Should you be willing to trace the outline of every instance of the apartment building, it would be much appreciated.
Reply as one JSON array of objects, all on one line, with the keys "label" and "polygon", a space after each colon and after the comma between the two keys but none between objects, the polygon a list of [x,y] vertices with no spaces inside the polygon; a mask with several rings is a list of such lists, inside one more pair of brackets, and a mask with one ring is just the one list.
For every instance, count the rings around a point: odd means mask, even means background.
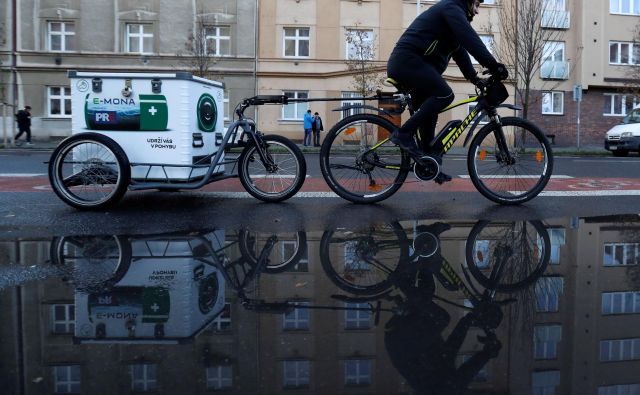
[{"label": "apartment building", "polygon": [[[256,0],[174,1],[75,0],[63,2],[48,0],[9,0],[0,4],[0,98],[3,103],[20,107],[29,104],[32,108],[32,128],[34,139],[71,135],[71,102],[68,70],[104,72],[159,73],[183,71],[195,72],[193,63],[186,60],[194,55],[192,36],[203,42],[204,50],[212,57],[206,77],[224,82],[226,88],[224,115],[226,121],[230,116],[229,103],[236,103],[255,92]],[[7,120],[5,127],[12,128],[11,120]],[[10,116],[14,108],[8,108],[5,113]]]},{"label": "apartment building", "polygon": [[[230,109],[243,98],[257,94],[285,94],[293,98],[339,98],[334,102],[293,103],[286,106],[265,106],[258,110],[259,127],[266,132],[280,134],[302,141],[302,115],[309,108],[323,116],[325,131],[348,112],[331,111],[356,97],[353,78],[345,63],[354,49],[346,38],[360,31],[361,39],[372,43],[375,50],[371,60],[381,73],[385,73],[386,61],[397,39],[418,13],[429,8],[436,1],[380,0],[230,0],[179,2],[141,0],[137,2],[76,0],[62,4],[51,0],[10,0],[0,7],[0,96],[7,105],[4,128],[12,128],[12,105],[32,107],[34,137],[65,136],[70,133],[70,102],[67,70],[162,72],[190,69],[178,54],[184,54],[189,35],[202,26],[209,46],[213,47],[214,62],[209,77],[223,81],[226,87],[224,118],[230,120]],[[541,27],[558,33],[552,41],[545,43],[539,70],[534,75],[528,116],[554,138],[557,145],[601,145],[605,131],[621,120],[637,102],[627,87],[638,83],[629,80],[629,71],[640,63],[632,34],[639,21],[640,10],[635,0],[608,0],[592,4],[586,0],[545,0]],[[489,48],[500,46],[502,40],[499,9],[518,0],[486,0],[473,24]],[[475,91],[453,64],[444,74],[459,101],[466,98]],[[462,117],[470,110],[467,105],[442,115],[439,124]],[[580,103],[573,100],[575,87],[581,87],[582,99]]]}]

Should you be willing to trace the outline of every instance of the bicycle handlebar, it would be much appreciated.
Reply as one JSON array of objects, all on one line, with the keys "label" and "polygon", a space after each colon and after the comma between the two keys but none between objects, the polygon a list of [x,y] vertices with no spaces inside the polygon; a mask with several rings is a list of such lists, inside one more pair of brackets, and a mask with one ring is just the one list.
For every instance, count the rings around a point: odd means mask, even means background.
[{"label": "bicycle handlebar", "polygon": [[243,102],[247,105],[254,105],[275,104],[288,104],[288,97],[284,95],[259,95],[253,97],[244,99]]}]

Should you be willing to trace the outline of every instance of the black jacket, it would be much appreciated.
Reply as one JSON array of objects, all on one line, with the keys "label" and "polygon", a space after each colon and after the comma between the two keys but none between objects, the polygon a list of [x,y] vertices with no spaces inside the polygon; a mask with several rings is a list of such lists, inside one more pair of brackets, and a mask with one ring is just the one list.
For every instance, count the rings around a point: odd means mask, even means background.
[{"label": "black jacket", "polygon": [[16,116],[16,120],[18,124],[19,128],[25,128],[30,126],[31,124],[31,114],[25,110],[23,109],[24,110],[20,110],[15,114]]},{"label": "black jacket", "polygon": [[401,36],[396,46],[399,50],[407,50],[421,54],[427,61],[435,66],[436,70],[442,74],[447,67],[450,57],[454,59],[467,79],[471,79],[477,74],[469,58],[469,53],[483,66],[490,70],[495,69],[497,63],[469,22],[466,9],[467,0],[442,0],[418,16]]}]

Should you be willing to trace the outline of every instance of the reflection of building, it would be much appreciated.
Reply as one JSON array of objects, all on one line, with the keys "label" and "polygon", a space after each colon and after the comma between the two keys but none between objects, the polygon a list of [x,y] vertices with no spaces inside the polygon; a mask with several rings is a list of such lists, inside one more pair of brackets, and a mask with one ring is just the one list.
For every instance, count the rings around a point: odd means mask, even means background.
[{"label": "reflection of building", "polygon": [[[244,309],[229,286],[226,291],[227,311],[190,343],[180,345],[138,344],[90,344],[74,345],[72,341],[76,315],[73,291],[57,277],[1,291],[0,302],[4,317],[0,326],[0,362],[3,371],[2,382],[12,393],[17,390],[18,376],[22,375],[26,393],[74,390],[121,393],[154,388],[165,393],[205,392],[207,388],[228,388],[235,393],[278,393],[284,388],[299,388],[315,393],[341,393],[354,388],[381,394],[409,392],[408,386],[389,361],[384,344],[384,325],[391,316],[382,312],[378,326],[368,312],[356,311],[299,309],[291,313],[258,313]],[[637,219],[610,218],[545,220],[550,232],[552,245],[551,263],[543,279],[525,295],[518,294],[518,312],[506,317],[496,331],[503,347],[499,355],[487,363],[471,386],[472,390],[501,393],[556,393],[613,394],[636,388],[640,343],[639,317],[640,303],[638,264],[640,233]],[[318,256],[321,232],[307,233],[308,256],[288,272],[262,275],[257,287],[248,289],[247,296],[253,299],[297,301],[302,304],[345,306],[329,296],[343,293],[325,275]],[[48,260],[49,242],[40,240],[0,242],[0,257],[26,265]],[[464,262],[464,246],[473,222],[455,222],[440,238],[444,256],[454,268]],[[482,333],[472,329],[459,352],[458,364],[481,348],[475,337]],[[445,335],[465,312],[459,308],[445,306],[452,318]],[[464,305],[464,296],[439,288],[438,295]],[[407,221],[401,224],[411,237],[416,223]],[[522,324],[515,317],[535,317],[532,321]]]}]

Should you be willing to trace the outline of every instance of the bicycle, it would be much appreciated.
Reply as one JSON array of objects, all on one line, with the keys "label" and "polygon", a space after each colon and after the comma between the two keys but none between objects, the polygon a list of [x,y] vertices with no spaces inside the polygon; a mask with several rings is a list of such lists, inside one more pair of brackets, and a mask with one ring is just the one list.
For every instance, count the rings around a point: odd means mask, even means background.
[{"label": "bicycle", "polygon": [[[277,135],[265,135],[256,129],[255,121],[245,116],[244,112],[248,107],[270,104],[287,104],[287,96],[255,96],[244,100],[237,105],[234,111],[238,118],[229,125],[220,145],[216,152],[193,158],[193,164],[142,163],[130,162],[125,150],[113,139],[106,135],[93,132],[78,133],[62,141],[54,151],[49,162],[48,171],[50,183],[57,196],[67,204],[78,209],[93,210],[109,207],[122,198],[127,190],[145,190],[152,189],[172,191],[198,189],[212,182],[237,177],[247,192],[255,198],[269,202],[283,201],[295,195],[303,185],[306,175],[306,162],[300,149],[290,139]],[[233,148],[242,148],[240,155],[234,158],[226,159],[223,154]],[[177,171],[185,171],[189,174],[183,179],[170,176]],[[233,165],[231,172],[225,172],[223,167],[229,164]],[[237,174],[232,173],[237,165]]]},{"label": "bicycle", "polygon": [[[469,128],[463,147],[471,140],[467,156],[467,165],[470,178],[473,184],[480,193],[494,202],[507,205],[524,203],[538,195],[548,183],[553,169],[553,154],[550,144],[543,131],[529,121],[518,117],[500,117],[497,112],[498,107],[519,110],[517,106],[503,103],[509,95],[503,83],[491,76],[476,85],[477,95],[448,106],[441,113],[463,105],[476,104],[464,120],[453,120],[447,123],[432,141],[418,141],[424,151],[434,155],[412,165],[416,179],[424,181],[434,180],[440,172],[439,159],[446,154],[467,128]],[[388,198],[400,189],[411,169],[412,157],[388,139],[396,127],[389,119],[391,112],[360,105],[360,109],[373,109],[378,113],[362,113],[346,117],[335,125],[327,134],[320,151],[320,165],[323,176],[333,191],[343,198],[355,203],[374,203]],[[415,110],[408,90],[390,78],[386,80],[397,89],[392,99],[398,107],[397,115],[408,109],[412,116]],[[484,119],[490,120],[471,139],[477,126]],[[379,91],[378,99],[384,99]]]}]

